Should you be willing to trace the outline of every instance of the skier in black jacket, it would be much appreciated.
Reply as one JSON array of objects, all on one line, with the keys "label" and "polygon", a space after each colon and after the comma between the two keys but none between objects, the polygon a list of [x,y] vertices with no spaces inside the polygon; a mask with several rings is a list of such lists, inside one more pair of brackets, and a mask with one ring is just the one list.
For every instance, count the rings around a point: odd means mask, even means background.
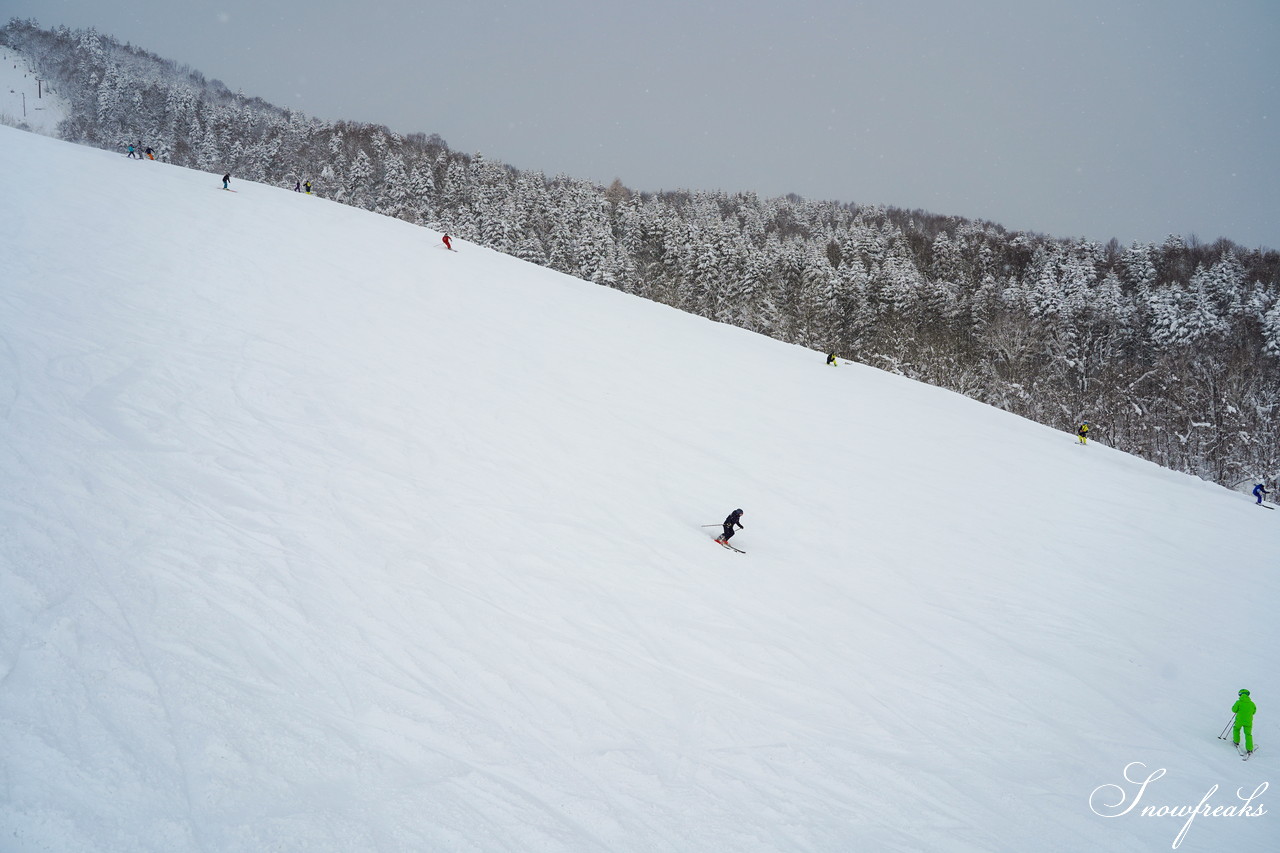
[{"label": "skier in black jacket", "polygon": [[715,540],[722,544],[728,544],[728,540],[735,534],[735,525],[742,530],[746,528],[740,523],[740,519],[743,514],[743,510],[739,508],[734,510],[725,520],[723,524],[723,533],[722,537]]}]

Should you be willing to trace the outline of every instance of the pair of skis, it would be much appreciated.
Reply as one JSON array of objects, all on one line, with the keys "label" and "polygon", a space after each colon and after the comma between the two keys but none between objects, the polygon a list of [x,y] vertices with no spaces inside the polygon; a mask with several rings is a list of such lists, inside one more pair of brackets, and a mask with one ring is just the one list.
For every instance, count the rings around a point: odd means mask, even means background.
[{"label": "pair of skis", "polygon": [[715,542],[730,550],[740,553],[745,554],[745,551],[736,547],[725,541],[718,539],[714,539]]},{"label": "pair of skis", "polygon": [[[1242,744],[1231,741],[1237,752],[1241,757],[1243,761],[1248,761],[1253,754],[1257,751],[1257,747],[1247,752]],[[1230,737],[1227,733],[1235,719],[1234,714],[1232,718],[1228,723],[1227,726],[1219,736],[1219,740],[1226,740],[1230,741]]]}]

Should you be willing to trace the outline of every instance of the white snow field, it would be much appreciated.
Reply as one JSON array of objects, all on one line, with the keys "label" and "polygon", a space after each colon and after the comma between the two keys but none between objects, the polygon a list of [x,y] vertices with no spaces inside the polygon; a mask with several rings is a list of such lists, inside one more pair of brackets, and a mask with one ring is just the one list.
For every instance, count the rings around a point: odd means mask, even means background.
[{"label": "white snow field", "polygon": [[[1280,515],[1245,496],[1148,463],[1091,442],[862,365],[825,366],[824,355],[691,316],[458,241],[450,253],[431,231],[292,192],[172,167],[0,127],[0,716],[0,851],[32,851],[342,851],[644,851],[1275,851],[1280,845],[1273,782],[1277,758]],[[1246,763],[1219,735],[1242,686],[1258,702],[1257,753]],[[714,544],[715,525],[733,508],[745,508],[737,555]]]}]

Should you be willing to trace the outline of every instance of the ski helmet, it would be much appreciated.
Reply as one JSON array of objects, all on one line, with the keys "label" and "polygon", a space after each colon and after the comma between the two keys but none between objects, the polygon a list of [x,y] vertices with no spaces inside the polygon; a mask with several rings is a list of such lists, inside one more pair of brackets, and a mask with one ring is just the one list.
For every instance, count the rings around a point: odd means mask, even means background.
[{"label": "ski helmet", "polygon": [[1241,689],[1238,695],[1246,696],[1250,695],[1250,691],[1247,689]]}]

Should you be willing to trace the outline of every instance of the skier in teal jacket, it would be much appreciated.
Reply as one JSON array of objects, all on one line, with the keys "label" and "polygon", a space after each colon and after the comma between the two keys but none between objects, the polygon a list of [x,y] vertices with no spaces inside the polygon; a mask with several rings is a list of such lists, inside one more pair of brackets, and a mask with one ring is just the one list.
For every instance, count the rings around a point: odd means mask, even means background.
[{"label": "skier in teal jacket", "polygon": [[1233,705],[1231,709],[1236,716],[1233,728],[1233,742],[1238,748],[1240,741],[1240,734],[1242,729],[1245,735],[1245,753],[1251,753],[1254,748],[1252,733],[1253,718],[1257,707],[1250,697],[1250,691],[1246,689],[1241,689],[1238,694],[1239,698]]}]

